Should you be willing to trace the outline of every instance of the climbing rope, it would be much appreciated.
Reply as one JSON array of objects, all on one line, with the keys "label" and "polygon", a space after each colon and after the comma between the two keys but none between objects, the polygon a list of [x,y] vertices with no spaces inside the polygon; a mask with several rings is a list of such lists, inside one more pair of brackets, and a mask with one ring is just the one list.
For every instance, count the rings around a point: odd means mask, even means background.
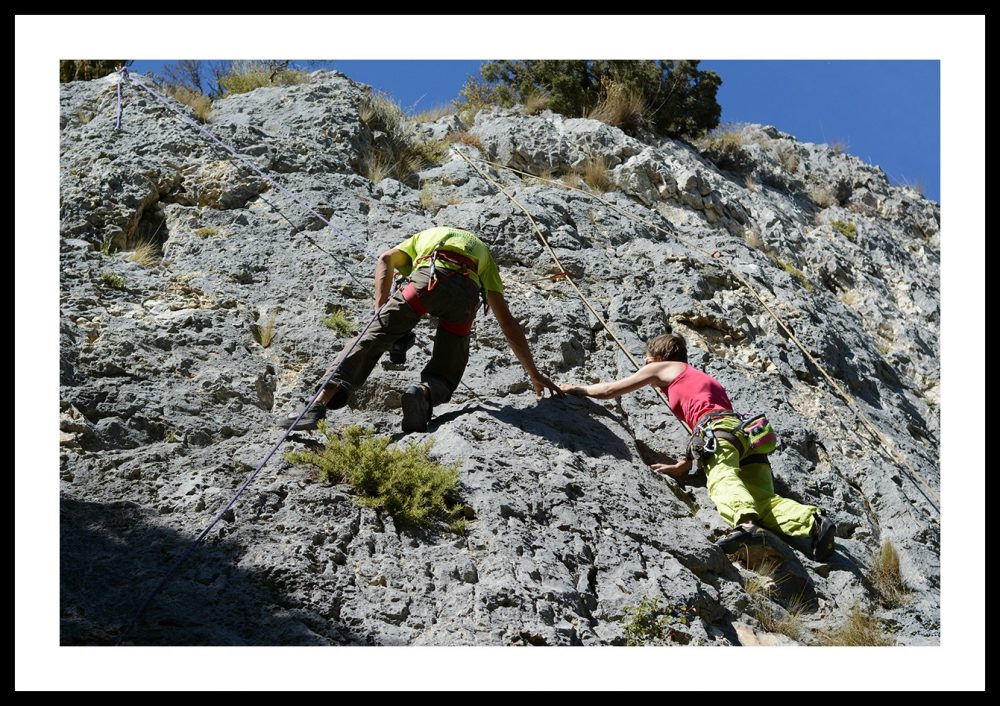
[{"label": "climbing rope", "polygon": [[[218,523],[233,506],[282,445],[311,406],[316,403],[326,387],[339,371],[346,359],[389,302],[388,298],[382,305],[375,309],[370,319],[355,337],[336,363],[328,369],[316,391],[297,416],[254,469],[245,478],[230,498],[184,552],[171,566],[153,589],[142,602],[120,635],[116,644],[121,645],[129,637],[155,597],[175,578],[181,568]],[[308,204],[243,157],[152,90],[134,78],[130,80],[217,145],[248,167],[332,229],[332,224]],[[117,128],[121,123],[121,84],[129,78],[127,70],[123,68],[119,70]],[[306,236],[307,240],[332,256],[356,282],[360,282],[353,272],[331,253],[322,248],[313,239]],[[263,201],[273,208],[293,229],[293,234],[303,227],[297,226],[269,201],[261,197]],[[364,246],[350,237],[345,238],[358,247],[368,256],[374,256]],[[400,287],[398,279],[394,284],[390,296]],[[479,397],[464,381],[463,384],[474,397]]]},{"label": "climbing rope", "polygon": [[117,641],[116,645],[122,645],[134,628],[154,598],[175,577],[179,570],[215,526],[234,505],[238,499],[286,440],[298,422],[318,399],[359,341],[379,316],[389,301],[388,300],[375,310],[372,316],[344,353],[340,357],[339,361],[329,371],[316,391],[294,420],[252,472],[248,474],[232,496],[181,556],[174,563],[138,608]]},{"label": "climbing rope", "polygon": [[[940,514],[940,495],[924,480],[916,469],[901,452],[896,449],[894,442],[871,422],[865,413],[809,351],[784,321],[761,296],[755,287],[716,251],[710,252],[674,231],[672,232],[649,220],[633,214],[601,197],[580,188],[542,177],[483,158],[482,162],[491,166],[582,193],[630,219],[671,237],[706,256],[728,272],[750,292],[770,316],[822,375],[836,392],[857,416],[862,425],[880,442],[879,446],[891,460],[904,466],[903,472],[934,509]],[[494,180],[485,173],[460,151],[455,150],[488,181],[492,183],[527,214],[538,236],[544,243],[561,271],[589,308],[594,311],[573,280],[565,271],[527,210]],[[636,362],[609,328],[607,322],[597,318],[635,365]]]},{"label": "climbing rope", "polygon": [[[576,292],[584,304],[614,341],[637,370],[642,367],[612,329],[607,321],[600,315],[563,265],[527,208],[515,198],[498,182],[488,175],[459,150],[454,150],[485,179],[492,184],[525,213],[531,224],[537,236],[559,269],[556,279],[567,281]],[[674,414],[666,395],[660,390],[660,398]],[[677,417],[688,433],[692,431],[684,421]],[[490,162],[486,163],[496,166],[503,166]]]},{"label": "climbing rope", "polygon": [[[374,311],[374,314],[340,357],[340,362],[331,367],[316,391],[294,421],[255,468],[243,481],[229,500],[165,574],[139,607],[116,642],[120,645],[128,638],[153,600],[168,584],[209,533],[232,507],[286,440],[304,414],[318,399],[356,345],[382,312],[388,301]],[[122,67],[118,72],[116,129],[120,129],[122,118],[122,85],[127,81],[137,86],[211,141],[336,232],[334,226],[311,206],[177,108]],[[454,151],[525,213],[535,233],[559,269],[552,279],[566,279],[584,304],[636,368],[641,367],[606,321],[598,312],[564,267],[528,209],[494,179],[489,176],[458,149]],[[727,264],[719,263],[750,291],[771,316],[823,375],[876,437],[883,440],[889,451],[895,453],[890,440],[876,428],[836,382],[832,379],[746,279]],[[629,218],[675,238],[716,261],[720,258],[717,253],[709,253],[699,246],[586,191],[486,160],[481,160],[487,164],[581,192]],[[359,248],[366,256],[374,256],[363,244],[344,234],[345,239]],[[353,280],[358,281],[352,270],[326,250]],[[293,234],[301,230],[268,201],[263,199],[293,226]],[[902,457],[902,462],[916,474],[916,470]],[[925,483],[928,491],[937,496]],[[309,241],[318,246],[312,239],[307,237]]]},{"label": "climbing rope", "polygon": [[[328,370],[318,388],[295,420],[285,431],[252,472],[248,474],[233,495],[185,551],[166,572],[159,582],[140,605],[119,637],[117,644],[121,645],[129,636],[153,600],[168,584],[211,531],[236,502],[286,440],[304,414],[318,399],[327,385],[340,369],[344,361],[381,313],[388,301],[376,309],[367,323],[340,357],[338,362]],[[119,72],[118,93],[118,113],[116,119],[116,127],[120,127],[122,110],[121,97],[122,83],[129,81],[143,90],[212,142],[264,179],[280,192],[290,198],[334,231],[333,225],[310,205],[227,145],[206,129],[190,118],[180,109],[122,68]],[[361,283],[352,270],[331,253],[323,248],[311,238],[306,236],[307,240],[331,256],[355,282]],[[261,196],[260,198],[293,227],[292,235],[302,230],[302,226],[297,226],[290,220],[273,204]],[[374,257],[372,252],[357,240],[345,235],[346,240],[359,248],[365,255]]]}]

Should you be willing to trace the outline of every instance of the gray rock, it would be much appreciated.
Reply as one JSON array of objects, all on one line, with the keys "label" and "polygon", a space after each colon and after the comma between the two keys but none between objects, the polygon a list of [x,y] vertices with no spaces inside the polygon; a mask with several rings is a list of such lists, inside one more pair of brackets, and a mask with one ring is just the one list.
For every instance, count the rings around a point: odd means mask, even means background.
[{"label": "gray rock", "polygon": [[[365,88],[334,72],[316,72],[305,85],[262,89],[216,101],[209,129],[332,222],[329,228],[254,172],[229,158],[139,89],[128,86],[124,129],[113,130],[114,84],[103,80],[60,85],[60,324],[61,640],[64,645],[113,643],[136,607],[280,437],[272,423],[311,392],[347,339],[320,323],[336,307],[360,325],[369,319],[374,256],[418,230],[442,223],[470,228],[490,244],[501,268],[512,311],[524,327],[540,368],[561,382],[594,382],[628,375],[634,368],[556,270],[522,211],[457,154],[479,157],[477,148],[459,146],[408,184],[388,178],[374,185],[353,169],[378,138],[357,115]],[[529,210],[568,271],[633,355],[641,357],[644,341],[670,327],[688,338],[694,363],[722,381],[738,409],[767,411],[783,442],[772,458],[779,493],[823,508],[839,525],[836,559],[821,565],[778,539],[779,579],[816,597],[800,643],[843,621],[856,602],[875,611],[897,644],[940,644],[940,519],[922,484],[939,489],[940,207],[912,191],[891,187],[881,170],[823,145],[804,144],[770,126],[746,126],[739,179],[685,143],[633,138],[597,121],[496,110],[480,112],[471,128],[492,160],[530,171],[564,175],[592,157],[603,156],[617,191],[596,197],[480,164]],[[744,586],[754,567],[739,567],[712,544],[726,529],[697,473],[679,481],[651,473],[647,464],[678,457],[686,437],[656,392],[643,390],[616,401],[537,399],[493,317],[478,319],[464,388],[438,409],[427,435],[437,459],[460,464],[460,495],[474,513],[466,533],[407,531],[385,514],[356,504],[347,485],[322,485],[278,454],[227,513],[129,639],[136,644],[492,644],[573,645],[624,644],[626,627],[644,597],[692,618],[670,617],[669,643],[703,645],[787,642],[756,628]],[[434,328],[423,322],[406,366],[381,365],[331,423],[359,423],[395,435],[399,421],[399,394],[428,360]],[[906,468],[860,430],[853,411],[714,252],[744,276],[914,468]],[[867,577],[885,539],[897,547],[909,599],[895,608],[881,604]],[[437,140],[464,127],[451,115],[411,130]],[[145,265],[128,258],[138,243],[150,240],[162,256]],[[285,448],[311,448],[314,435],[296,433]],[[273,339],[264,348],[260,330],[273,326]]]}]

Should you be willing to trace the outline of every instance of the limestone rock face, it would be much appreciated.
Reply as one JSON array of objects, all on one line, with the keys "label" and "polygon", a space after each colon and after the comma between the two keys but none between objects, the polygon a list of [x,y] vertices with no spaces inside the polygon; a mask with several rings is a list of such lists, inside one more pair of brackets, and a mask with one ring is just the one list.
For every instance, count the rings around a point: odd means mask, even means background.
[{"label": "limestone rock face", "polygon": [[[492,316],[477,320],[464,386],[436,412],[427,434],[400,434],[399,396],[430,357],[434,328],[423,321],[405,367],[383,362],[330,423],[361,423],[404,443],[432,438],[435,458],[460,465],[460,494],[474,513],[466,534],[401,530],[389,515],[356,505],[349,486],[321,484],[277,453],[144,616],[128,642],[161,645],[622,645],[640,600],[657,598],[668,619],[667,643],[701,645],[801,643],[845,621],[855,603],[870,609],[896,644],[939,644],[939,206],[910,190],[892,187],[881,170],[823,145],[804,144],[768,125],[744,128],[744,154],[734,162],[673,140],[640,140],[597,121],[507,110],[481,111],[469,125],[452,116],[413,129],[426,140],[454,139],[444,157],[406,179],[369,180],[359,167],[384,137],[361,120],[366,88],[337,73],[316,72],[302,85],[261,89],[217,101],[206,129],[332,223],[332,228],[135,86],[127,86],[123,128],[114,130],[115,84],[104,80],[61,85],[60,376],[61,643],[112,644],[144,598],[281,436],[273,424],[312,390],[347,340],[321,323],[337,307],[361,324],[370,316],[374,256],[417,231],[440,224],[470,229],[491,246],[538,365],[558,382],[587,383],[630,375],[632,365],[557,271],[525,214],[497,186],[527,208],[565,267],[632,354],[641,358],[644,340],[670,329],[687,337],[693,364],[722,381],[739,411],[765,411],[783,442],[772,458],[778,493],[821,507],[838,525],[837,554],[824,564],[775,537],[769,563],[810,601],[796,639],[764,626],[745,587],[764,562],[728,557],[712,544],[727,528],[708,498],[703,473],[679,481],[652,473],[647,464],[680,455],[687,436],[654,390],[639,391],[615,401],[537,399]],[[867,576],[887,539],[897,550],[908,599],[894,608],[881,601]],[[894,448],[885,449],[729,267],[746,279]],[[606,168],[607,192],[592,191],[576,174],[599,157]],[[790,597],[777,590],[767,599],[776,611],[787,609]],[[287,448],[314,447],[318,436],[303,432]],[[138,257],[143,243],[152,244],[152,259]]]}]

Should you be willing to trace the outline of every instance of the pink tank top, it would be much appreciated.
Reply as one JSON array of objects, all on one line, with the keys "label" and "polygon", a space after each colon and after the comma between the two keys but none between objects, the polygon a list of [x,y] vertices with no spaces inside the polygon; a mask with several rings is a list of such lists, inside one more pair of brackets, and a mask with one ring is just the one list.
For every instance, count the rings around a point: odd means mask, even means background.
[{"label": "pink tank top", "polygon": [[732,411],[733,407],[722,385],[714,378],[703,372],[685,364],[684,370],[667,386],[660,387],[667,394],[671,408],[675,414],[693,429],[704,414],[717,410]]}]

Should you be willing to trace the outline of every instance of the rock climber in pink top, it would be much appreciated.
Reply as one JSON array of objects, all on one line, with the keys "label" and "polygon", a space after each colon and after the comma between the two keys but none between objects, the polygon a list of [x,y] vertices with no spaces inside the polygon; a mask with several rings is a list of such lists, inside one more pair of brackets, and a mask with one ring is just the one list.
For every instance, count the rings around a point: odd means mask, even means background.
[{"label": "rock climber in pink top", "polygon": [[[606,399],[614,398],[649,385],[664,391],[674,413],[693,434],[692,441],[704,439],[706,430],[712,430],[716,446],[704,448],[699,464],[706,472],[708,493],[721,515],[736,531],[715,543],[728,552],[740,545],[766,543],[766,534],[761,527],[790,537],[810,537],[813,558],[824,562],[833,554],[836,525],[824,516],[817,507],[779,496],[774,492],[772,471],[766,455],[748,454],[745,434],[739,428],[743,420],[736,412],[723,387],[715,378],[687,364],[687,344],[682,336],[666,333],[647,342],[645,365],[632,375],[621,380],[584,386],[562,385],[562,390],[568,394]],[[687,457],[674,464],[652,464],[653,471],[681,478],[692,468],[692,459]]]}]

